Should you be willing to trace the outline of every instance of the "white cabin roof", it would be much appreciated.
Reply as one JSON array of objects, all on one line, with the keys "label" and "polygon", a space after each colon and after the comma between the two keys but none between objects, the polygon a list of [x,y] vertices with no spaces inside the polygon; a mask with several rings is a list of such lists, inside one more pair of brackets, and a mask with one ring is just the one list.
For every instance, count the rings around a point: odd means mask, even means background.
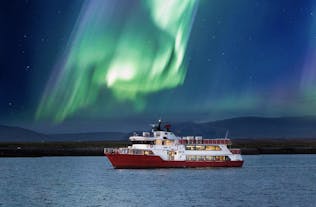
[{"label": "white cabin roof", "polygon": [[168,139],[173,140],[180,139],[180,137],[177,137],[173,132],[167,131],[154,131],[153,133],[145,132],[144,131],[142,135],[139,135],[135,134],[129,138],[132,141],[153,141],[159,139]]}]

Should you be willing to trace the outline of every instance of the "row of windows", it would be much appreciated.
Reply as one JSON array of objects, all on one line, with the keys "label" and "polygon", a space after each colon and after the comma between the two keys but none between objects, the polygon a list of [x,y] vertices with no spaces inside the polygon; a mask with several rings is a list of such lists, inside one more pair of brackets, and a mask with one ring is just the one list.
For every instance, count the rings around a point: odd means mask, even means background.
[{"label": "row of windows", "polygon": [[215,151],[219,151],[222,149],[218,146],[214,146],[210,145],[204,146],[206,145],[186,145],[186,150],[206,150]]},{"label": "row of windows", "polygon": [[186,158],[186,160],[195,161],[220,161],[229,160],[229,157],[227,156],[208,156],[192,155],[187,155]]},{"label": "row of windows", "polygon": [[132,141],[132,144],[147,144],[152,145],[156,144],[157,145],[166,145],[168,146],[173,145],[173,141],[171,140],[162,140],[158,139],[154,141]]},{"label": "row of windows", "polygon": [[154,141],[132,141],[132,144],[148,144],[153,145],[154,143]]},{"label": "row of windows", "polygon": [[173,141],[171,140],[161,140],[157,139],[155,142],[156,145],[164,145],[168,146],[173,145]]},{"label": "row of windows", "polygon": [[[168,132],[160,132],[162,133],[159,132],[155,132],[156,137],[157,136],[164,135],[168,135]],[[171,133],[170,131],[170,135],[173,135],[172,131]]]},{"label": "row of windows", "polygon": [[153,152],[150,150],[146,150],[134,149],[130,149],[124,148],[126,149],[121,149],[120,153],[125,154],[141,155],[153,155]]}]

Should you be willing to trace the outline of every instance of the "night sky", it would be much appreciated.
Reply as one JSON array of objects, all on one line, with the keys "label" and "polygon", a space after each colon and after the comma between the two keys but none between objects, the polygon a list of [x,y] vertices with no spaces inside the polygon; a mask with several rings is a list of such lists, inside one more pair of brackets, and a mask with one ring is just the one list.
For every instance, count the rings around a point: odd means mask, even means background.
[{"label": "night sky", "polygon": [[72,1],[57,0],[53,1],[29,0],[2,1],[0,9],[0,124],[16,125],[46,132],[97,131],[127,130],[146,125],[159,118],[171,121],[205,121],[243,116],[266,116],[271,117],[316,115],[316,1],[296,0],[261,1],[249,0],[232,1],[212,0],[189,1],[177,0],[165,2],[153,0],[143,1],[138,0]]}]

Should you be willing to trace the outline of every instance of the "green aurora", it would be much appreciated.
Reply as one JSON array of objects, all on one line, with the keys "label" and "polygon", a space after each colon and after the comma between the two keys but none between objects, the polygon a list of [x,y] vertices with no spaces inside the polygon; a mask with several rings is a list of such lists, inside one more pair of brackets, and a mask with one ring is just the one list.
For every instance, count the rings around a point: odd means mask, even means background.
[{"label": "green aurora", "polygon": [[[142,111],[146,106],[146,95],[163,90],[173,88],[183,84],[186,74],[185,54],[192,24],[194,19],[197,2],[196,0],[175,0],[171,1],[151,0],[138,1],[130,8],[113,7],[110,1],[88,1],[82,5],[82,9],[64,52],[63,57],[55,67],[56,74],[52,76],[36,113],[38,119],[52,119],[56,122],[60,122],[82,109],[101,101],[105,108],[112,104],[124,102],[131,103],[135,111]],[[103,93],[110,93],[113,100],[99,100]]]}]

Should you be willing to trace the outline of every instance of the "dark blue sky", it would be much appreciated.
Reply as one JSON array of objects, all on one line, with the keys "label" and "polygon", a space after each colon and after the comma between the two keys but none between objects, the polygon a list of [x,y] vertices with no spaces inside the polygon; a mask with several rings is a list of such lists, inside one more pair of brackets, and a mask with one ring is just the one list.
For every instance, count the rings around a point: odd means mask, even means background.
[{"label": "dark blue sky", "polygon": [[[183,84],[174,87],[145,95],[145,106],[140,110],[134,109],[129,101],[120,104],[110,100],[114,99],[107,90],[101,95],[103,100],[97,100],[91,105],[79,109],[68,116],[61,122],[54,124],[46,116],[45,120],[35,119],[35,115],[46,87],[51,87],[48,83],[66,49],[73,34],[75,26],[80,20],[79,16],[84,8],[83,1],[1,1],[0,14],[0,56],[1,60],[0,79],[0,111],[2,124],[19,125],[46,131],[70,131],[117,130],[121,124],[126,127],[133,121],[133,126],[138,126],[160,117],[173,121],[203,121],[240,116],[303,116],[316,114],[316,61],[316,20],[315,1],[298,1],[293,0],[263,1],[246,0],[236,1],[200,1],[198,6],[186,52],[187,70]],[[138,1],[116,1],[116,9],[122,9],[119,4],[131,4],[129,10],[136,9]],[[123,22],[113,20],[117,25]],[[108,0],[107,5],[114,1]]]}]

